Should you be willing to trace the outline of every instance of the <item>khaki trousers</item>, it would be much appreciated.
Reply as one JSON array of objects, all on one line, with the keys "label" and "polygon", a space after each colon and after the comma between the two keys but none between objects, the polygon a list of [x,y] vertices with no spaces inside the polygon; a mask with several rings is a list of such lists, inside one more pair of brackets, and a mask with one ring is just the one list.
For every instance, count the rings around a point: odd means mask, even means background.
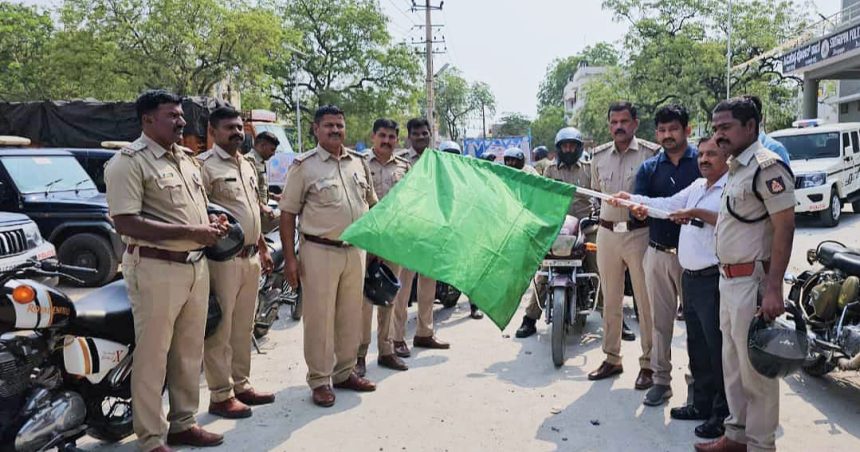
[{"label": "khaki trousers", "polygon": [[723,344],[722,358],[725,389],[730,415],[725,421],[726,435],[729,439],[747,444],[747,451],[775,451],[775,435],[779,422],[779,379],[771,379],[761,375],[753,368],[749,360],[747,343],[749,326],[756,312],[765,288],[765,273],[761,264],[757,264],[754,274],[748,277],[730,278],[720,277],[720,328],[722,332]]},{"label": "khaki trousers", "polygon": [[[361,342],[358,352],[359,357],[366,357],[371,340],[372,320],[372,314],[374,307],[377,309],[377,341],[379,356],[390,355],[394,353],[391,334],[393,321],[394,304],[386,307],[376,306],[367,300],[362,305],[362,331]],[[388,261],[383,261],[392,271],[395,275],[399,275],[401,270],[399,266]]]},{"label": "khaki trousers", "polygon": [[[547,286],[548,278],[542,275],[537,275],[534,279],[534,289],[531,294],[529,301],[527,305],[525,314],[529,319],[537,320],[541,317]],[[595,253],[587,252],[583,262],[583,271],[588,272],[597,273],[598,269],[596,255]],[[586,242],[590,242],[594,243],[596,240],[596,233],[585,235]],[[540,271],[546,271],[546,267],[541,267]]]},{"label": "khaki trousers", "polygon": [[303,294],[303,321],[304,355],[308,368],[307,381],[311,389],[330,384],[343,382],[349,377],[356,363],[361,331],[361,309],[365,269],[365,251],[354,247],[339,248],[302,240],[299,252],[300,278]]},{"label": "khaki trousers", "polygon": [[597,262],[601,278],[601,288],[604,306],[603,314],[604,328],[603,352],[607,355],[606,362],[617,366],[622,363],[621,350],[621,334],[623,318],[623,298],[625,267],[629,270],[639,311],[640,337],[642,352],[639,361],[641,369],[650,369],[652,342],[652,326],[651,307],[647,292],[642,262],[644,254],[648,246],[648,229],[644,228],[626,232],[614,232],[601,226],[597,234]]},{"label": "khaki trousers", "polygon": [[435,301],[436,281],[403,267],[400,272],[401,289],[395,299],[394,312],[394,334],[392,339],[397,342],[404,342],[407,317],[407,310],[412,284],[414,277],[418,277],[417,291],[418,313],[417,326],[415,336],[420,337],[434,336],[433,319],[433,305]]},{"label": "khaki trousers", "polygon": [[216,403],[225,401],[252,388],[249,379],[251,364],[251,354],[253,327],[261,267],[259,256],[248,258],[234,258],[223,262],[209,261],[210,285],[221,308],[222,319],[216,331],[204,343],[204,365],[206,379],[211,393],[210,400]]},{"label": "khaki trousers", "polygon": [[669,385],[671,381],[671,349],[678,304],[682,289],[681,281],[683,270],[679,263],[677,254],[663,252],[649,246],[644,257],[643,266],[647,282],[646,286],[651,308],[653,328],[651,363],[651,368],[654,372],[653,378],[655,384]]},{"label": "khaki trousers", "polygon": [[[198,384],[203,352],[203,345],[209,290],[209,279],[206,258],[191,265],[139,257],[137,250],[133,255],[126,252],[123,257],[123,271],[133,312],[136,343],[133,355],[131,391],[134,402],[133,427],[141,450],[147,451],[163,445],[166,433],[174,433],[184,431],[196,425],[195,416],[198,408],[199,390]],[[166,420],[162,409],[162,391],[166,382],[170,408]]]}]

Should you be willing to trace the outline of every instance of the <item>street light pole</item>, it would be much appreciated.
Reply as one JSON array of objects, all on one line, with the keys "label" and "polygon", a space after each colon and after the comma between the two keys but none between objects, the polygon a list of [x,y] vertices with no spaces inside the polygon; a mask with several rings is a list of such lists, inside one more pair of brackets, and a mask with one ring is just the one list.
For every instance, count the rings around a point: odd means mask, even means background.
[{"label": "street light pole", "polygon": [[300,153],[303,151],[302,142],[301,117],[299,89],[299,65],[294,53],[293,57],[294,69],[294,93],[296,113],[296,125],[297,147],[294,151]]},{"label": "street light pole", "polygon": [[726,99],[731,98],[731,71],[732,49],[733,14],[733,4],[732,0],[729,0],[728,5],[728,27],[727,46],[726,79]]}]

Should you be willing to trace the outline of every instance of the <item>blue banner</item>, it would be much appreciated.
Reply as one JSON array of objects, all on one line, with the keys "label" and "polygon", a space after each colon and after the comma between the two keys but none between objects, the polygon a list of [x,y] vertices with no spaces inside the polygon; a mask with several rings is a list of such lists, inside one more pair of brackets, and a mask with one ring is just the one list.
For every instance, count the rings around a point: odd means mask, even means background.
[{"label": "blue banner", "polygon": [[496,156],[498,161],[501,161],[501,156],[507,148],[513,147],[517,147],[521,149],[527,157],[527,161],[531,163],[530,140],[528,136],[519,136],[517,137],[491,138],[484,139],[476,138],[466,138],[464,141],[464,153],[476,157],[480,157],[488,152],[492,153]]}]

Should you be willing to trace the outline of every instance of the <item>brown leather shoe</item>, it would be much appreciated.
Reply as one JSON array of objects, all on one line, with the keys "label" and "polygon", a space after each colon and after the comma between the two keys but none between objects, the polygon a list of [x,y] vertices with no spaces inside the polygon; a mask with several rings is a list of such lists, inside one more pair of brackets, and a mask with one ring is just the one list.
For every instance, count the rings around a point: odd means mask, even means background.
[{"label": "brown leather shoe", "polygon": [[604,360],[599,368],[592,372],[588,374],[588,380],[600,380],[622,373],[623,369],[622,365],[613,365]]},{"label": "brown leather shoe", "polygon": [[150,450],[149,452],[173,452],[173,449],[170,448],[164,445],[162,445]]},{"label": "brown leather shoe", "polygon": [[312,399],[314,404],[321,407],[330,407],[334,405],[336,397],[330,385],[323,385],[312,390]]},{"label": "brown leather shoe", "polygon": [[415,336],[413,342],[413,346],[416,347],[434,349],[450,349],[450,344],[440,340],[434,336],[429,336],[425,337]]},{"label": "brown leather shoe", "polygon": [[718,439],[713,441],[702,443],[698,443],[694,445],[696,452],[746,452],[747,450],[746,444],[733,441],[724,436],[723,436]]},{"label": "brown leather shoe", "polygon": [[354,372],[360,377],[364,377],[366,374],[366,361],[365,357],[358,357],[357,360],[356,364],[354,367]]},{"label": "brown leather shoe", "polygon": [[333,387],[340,389],[347,389],[362,392],[371,392],[376,390],[375,384],[368,380],[362,377],[360,377],[353,372],[347,379],[339,383],[335,383]]},{"label": "brown leather shoe", "polygon": [[252,388],[241,393],[236,394],[236,398],[243,403],[251,406],[269,404],[275,402],[275,394],[268,392],[260,392]]},{"label": "brown leather shoe", "polygon": [[641,369],[637,377],[635,384],[635,389],[640,390],[650,389],[653,385],[653,371],[649,369]]},{"label": "brown leather shoe", "polygon": [[403,371],[408,370],[408,366],[399,358],[394,354],[385,355],[379,356],[377,362],[379,366],[395,370]]},{"label": "brown leather shoe", "polygon": [[229,419],[234,419],[247,418],[252,416],[252,412],[251,408],[239,400],[235,397],[233,397],[221,402],[210,402],[208,412],[211,414]]},{"label": "brown leather shoe", "polygon": [[223,435],[209,432],[196,425],[182,432],[172,433],[167,434],[167,443],[170,445],[186,445],[196,447],[212,447],[217,446],[223,443]]},{"label": "brown leather shoe", "polygon": [[393,343],[394,347],[394,351],[397,356],[403,358],[410,357],[411,355],[410,349],[405,341],[394,341]]}]

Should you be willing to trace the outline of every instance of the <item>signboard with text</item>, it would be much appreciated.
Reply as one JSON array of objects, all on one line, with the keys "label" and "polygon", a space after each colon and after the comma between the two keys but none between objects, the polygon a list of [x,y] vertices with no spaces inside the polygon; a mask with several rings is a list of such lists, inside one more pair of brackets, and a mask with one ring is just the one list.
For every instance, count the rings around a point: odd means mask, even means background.
[{"label": "signboard with text", "polygon": [[790,73],[798,70],[840,55],[855,49],[860,48],[860,23],[848,29],[803,46],[792,50],[781,56],[781,60],[784,73]]}]

